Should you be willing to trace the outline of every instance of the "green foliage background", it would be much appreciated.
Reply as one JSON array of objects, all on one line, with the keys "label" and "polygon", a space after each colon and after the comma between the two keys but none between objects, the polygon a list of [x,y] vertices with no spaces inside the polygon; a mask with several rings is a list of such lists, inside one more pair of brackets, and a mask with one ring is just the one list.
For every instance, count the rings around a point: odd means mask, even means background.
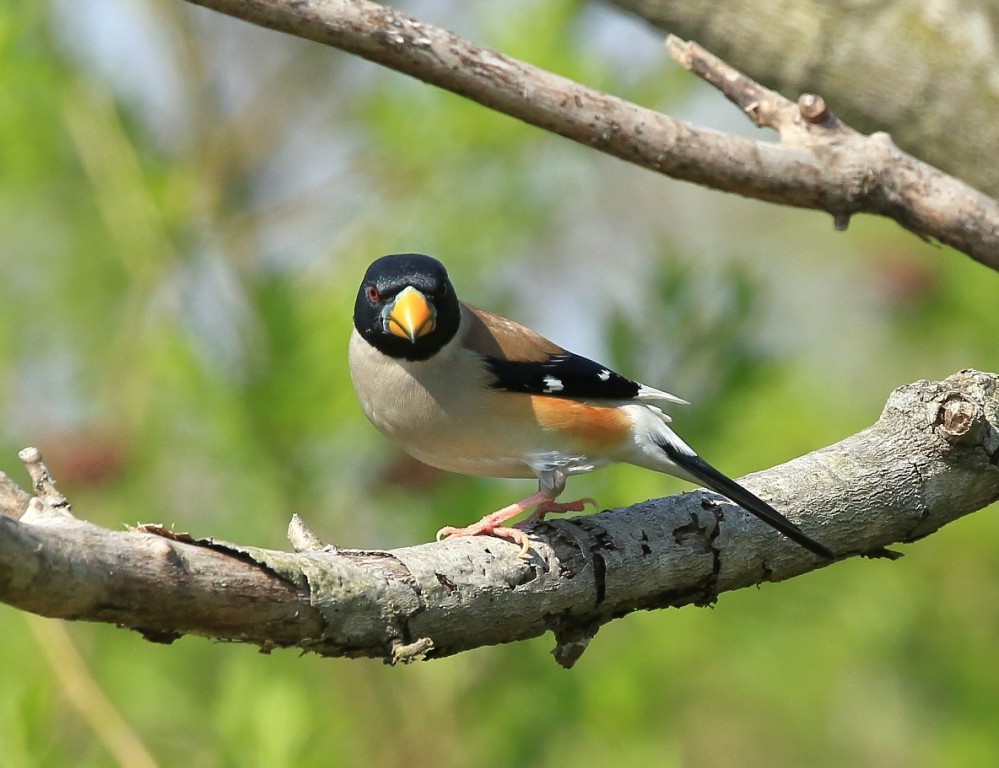
[{"label": "green foliage background", "polygon": [[[885,221],[859,220],[839,235],[825,216],[736,199],[656,177],[359,60],[167,0],[0,5],[0,384],[5,428],[0,436],[0,468],[22,480],[16,450],[39,444],[79,515],[109,527],[157,520],[202,535],[279,548],[292,511],[343,547],[387,547],[427,540],[440,525],[470,520],[530,489],[525,483],[440,475],[401,457],[367,425],[354,401],[344,362],[353,296],[366,263],[387,251],[422,250],[442,257],[464,297],[533,324],[563,343],[696,403],[675,416],[679,432],[732,475],[762,468],[833,442],[874,421],[892,387],[969,368],[999,369],[999,276],[954,253],[925,244]],[[635,614],[604,628],[574,671],[564,672],[549,659],[550,637],[400,669],[366,661],[326,660],[187,638],[165,647],[112,627],[50,622],[0,607],[0,766],[188,765],[193,766],[540,766],[597,764],[683,766],[992,766],[999,747],[999,527],[993,507],[910,547],[900,562],[854,560],[783,584],[724,595],[715,608]],[[671,67],[655,35],[608,10],[565,0],[521,0],[516,3],[412,3],[413,12],[513,55],[651,106],[730,130],[749,130],[723,101]],[[624,466],[574,480],[572,491],[614,506],[681,490],[680,482]]]}]

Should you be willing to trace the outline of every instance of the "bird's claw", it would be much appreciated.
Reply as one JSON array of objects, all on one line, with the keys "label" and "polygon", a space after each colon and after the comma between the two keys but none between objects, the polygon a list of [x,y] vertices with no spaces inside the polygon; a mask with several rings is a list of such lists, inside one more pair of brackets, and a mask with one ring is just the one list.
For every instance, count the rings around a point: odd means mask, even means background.
[{"label": "bird's claw", "polygon": [[508,540],[522,547],[518,557],[525,558],[530,548],[529,539],[524,532],[516,528],[496,526],[492,527],[476,524],[462,528],[446,526],[437,531],[436,536],[437,541],[452,537],[482,536],[486,535]]}]

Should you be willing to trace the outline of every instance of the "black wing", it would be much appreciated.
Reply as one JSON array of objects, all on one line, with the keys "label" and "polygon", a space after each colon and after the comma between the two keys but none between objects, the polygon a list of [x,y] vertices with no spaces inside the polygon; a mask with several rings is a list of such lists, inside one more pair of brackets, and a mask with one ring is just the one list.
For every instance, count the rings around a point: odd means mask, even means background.
[{"label": "black wing", "polygon": [[496,379],[491,385],[495,389],[541,395],[548,395],[584,399],[635,399],[642,388],[640,384],[619,374],[596,362],[576,354],[566,352],[551,355],[545,360],[528,362],[499,359],[492,357],[485,357],[486,366]]}]

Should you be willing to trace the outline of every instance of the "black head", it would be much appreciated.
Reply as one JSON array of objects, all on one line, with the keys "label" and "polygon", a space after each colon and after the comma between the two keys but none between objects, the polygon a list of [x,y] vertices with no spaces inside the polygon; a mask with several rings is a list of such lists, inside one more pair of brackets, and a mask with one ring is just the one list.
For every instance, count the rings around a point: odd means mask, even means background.
[{"label": "black head", "polygon": [[444,267],[438,260],[421,254],[395,254],[379,258],[368,267],[357,294],[354,313],[354,324],[359,334],[373,346],[388,356],[410,360],[425,360],[438,351],[454,337],[460,324],[460,305]]}]

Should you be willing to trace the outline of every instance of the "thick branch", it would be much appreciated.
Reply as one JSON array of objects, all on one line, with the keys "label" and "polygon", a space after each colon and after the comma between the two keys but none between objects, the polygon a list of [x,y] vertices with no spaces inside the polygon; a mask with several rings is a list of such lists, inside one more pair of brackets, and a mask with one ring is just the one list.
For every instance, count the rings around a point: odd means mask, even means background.
[{"label": "thick branch", "polygon": [[[23,515],[23,498],[8,493],[0,520],[0,601],[46,616],[110,622],[133,628],[158,641],[188,633],[255,643],[264,648],[295,646],[326,655],[379,657],[392,661],[441,656],[480,646],[556,633],[558,662],[571,666],[601,625],[635,610],[714,602],[721,592],[791,577],[827,564],[719,497],[698,491],[578,518],[543,523],[531,530],[531,558],[520,560],[516,544],[489,538],[457,539],[387,551],[314,550],[313,538],[296,523],[293,539],[308,552],[285,553],[175,535],[155,526],[114,533],[74,518],[30,449],[21,453],[32,475],[35,494]],[[886,545],[917,539],[999,498],[999,375],[965,371],[940,382],[917,382],[894,392],[877,424],[830,447],[743,480],[839,555],[887,555]]]},{"label": "thick branch", "polygon": [[[999,269],[999,203],[897,149],[886,134],[865,137],[832,120],[784,119],[783,144],[757,142],[693,126],[476,45],[449,32],[367,0],[187,0],[251,22],[345,50],[476,101],[491,108],[641,166],[680,179],[766,201],[830,212],[842,225],[853,213],[864,212],[890,217],[921,236],[935,238],[962,251],[994,269]],[[776,105],[783,98],[757,85]]]}]

